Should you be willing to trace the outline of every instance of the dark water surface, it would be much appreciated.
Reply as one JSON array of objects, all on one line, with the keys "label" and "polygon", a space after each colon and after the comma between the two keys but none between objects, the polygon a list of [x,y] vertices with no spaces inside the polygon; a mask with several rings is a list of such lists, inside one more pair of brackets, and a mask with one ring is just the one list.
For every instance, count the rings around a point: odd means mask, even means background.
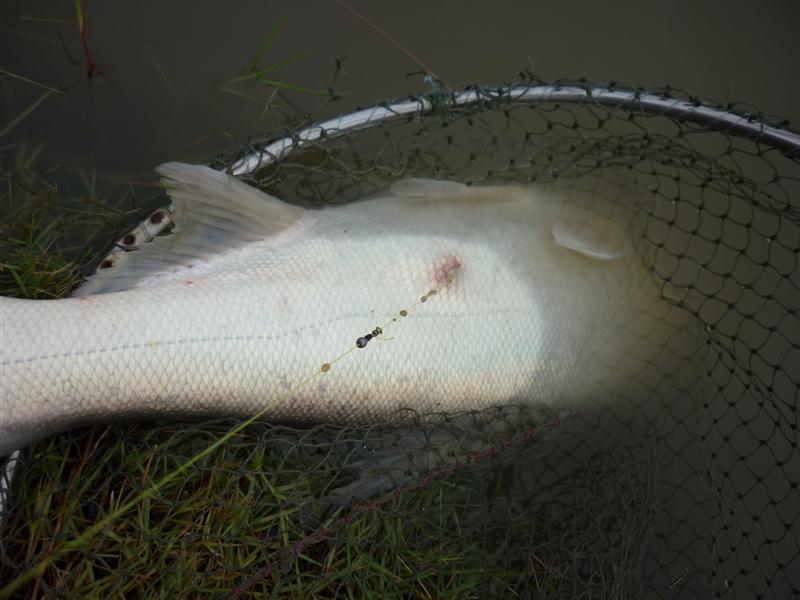
[{"label": "dark water surface", "polygon": [[[246,66],[280,21],[283,25],[259,63],[265,67],[295,57],[297,61],[271,72],[269,76],[293,85],[324,91],[333,81],[337,58],[345,58],[334,87],[345,96],[340,102],[326,106],[321,116],[329,116],[389,98],[428,91],[418,65],[376,31],[334,2],[88,2],[87,39],[93,60],[107,77],[88,81],[73,1],[11,1],[0,8],[0,68],[48,85],[70,88],[65,96],[52,95],[1,140],[5,143],[19,139],[46,143],[45,157],[64,166],[96,171],[100,183],[132,179],[154,180],[153,167],[166,160],[198,160],[225,147],[243,144],[248,136],[267,129],[284,118],[275,106],[263,114],[273,90],[262,86],[235,84],[228,87],[253,97],[253,101],[211,88],[215,83],[228,81]],[[724,0],[661,3],[632,1],[438,2],[379,3],[354,0],[350,5],[389,34],[451,86],[512,81],[523,67],[531,65],[546,80],[581,77],[600,82],[612,80],[651,88],[669,84],[699,96],[748,102],[767,112],[800,121],[800,5],[793,1],[735,2]],[[0,129],[45,92],[38,87],[0,75]],[[291,101],[313,107],[318,99],[302,93],[289,92]]]}]

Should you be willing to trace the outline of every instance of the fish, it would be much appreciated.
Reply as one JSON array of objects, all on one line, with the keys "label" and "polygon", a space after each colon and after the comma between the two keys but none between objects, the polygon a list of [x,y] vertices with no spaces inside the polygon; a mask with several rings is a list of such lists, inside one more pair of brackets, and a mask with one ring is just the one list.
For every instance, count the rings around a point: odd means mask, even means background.
[{"label": "fish", "polygon": [[61,431],[88,424],[137,419],[264,415],[264,419],[297,423],[406,422],[417,415],[464,411],[531,401],[554,406],[615,395],[631,378],[623,362],[646,363],[656,355],[669,333],[666,323],[679,327],[636,249],[630,211],[620,218],[619,206],[636,207],[636,189],[622,200],[617,183],[601,194],[599,177],[588,178],[585,185],[467,184],[449,180],[403,179],[361,201],[312,209],[284,202],[228,174],[204,166],[170,162],[157,168],[170,201],[121,238],[93,275],[68,298],[50,300],[0,299],[0,456]]}]

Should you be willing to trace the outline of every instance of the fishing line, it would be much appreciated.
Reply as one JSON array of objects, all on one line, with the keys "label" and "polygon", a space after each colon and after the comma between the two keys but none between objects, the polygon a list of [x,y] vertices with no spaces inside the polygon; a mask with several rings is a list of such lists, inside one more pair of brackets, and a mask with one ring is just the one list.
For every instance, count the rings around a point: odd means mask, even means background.
[{"label": "fishing line", "polygon": [[[64,543],[59,549],[55,550],[35,566],[28,569],[0,590],[0,598],[8,598],[22,586],[36,576],[41,574],[58,559],[71,551],[81,548],[99,532],[105,529],[113,522],[144,500],[150,498],[163,487],[185,472],[190,467],[212,453],[240,432],[288,399],[295,393],[329,371],[335,364],[360,347],[358,341],[346,350],[327,362],[314,372],[288,389],[282,396],[230,430],[211,444],[174,469],[94,524],[77,537]],[[429,290],[408,308],[399,310],[382,325],[375,329],[386,330],[419,306],[442,291],[454,281],[459,265],[449,272],[440,286]]]}]

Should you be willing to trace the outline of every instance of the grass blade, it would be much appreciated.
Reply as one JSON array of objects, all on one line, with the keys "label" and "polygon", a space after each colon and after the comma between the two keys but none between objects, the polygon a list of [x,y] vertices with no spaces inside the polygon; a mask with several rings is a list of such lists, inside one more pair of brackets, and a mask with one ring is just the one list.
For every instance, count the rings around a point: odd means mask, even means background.
[{"label": "grass blade", "polygon": [[61,95],[65,95],[64,91],[60,89],[45,85],[36,81],[14,73],[0,67],[0,73],[7,76],[30,84],[43,89],[48,90],[54,93]]},{"label": "grass blade", "polygon": [[0,137],[2,137],[13,129],[29,115],[47,98],[54,92],[52,90],[48,90],[30,105],[21,113],[16,117],[0,131]]}]

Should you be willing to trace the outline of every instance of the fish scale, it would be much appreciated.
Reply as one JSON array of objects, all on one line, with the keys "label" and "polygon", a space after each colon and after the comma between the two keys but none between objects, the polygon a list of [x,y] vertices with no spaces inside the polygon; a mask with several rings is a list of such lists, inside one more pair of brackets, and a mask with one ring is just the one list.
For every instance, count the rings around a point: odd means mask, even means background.
[{"label": "fish scale", "polygon": [[[591,198],[592,212],[577,206],[568,192],[530,186],[466,186],[452,182],[408,180],[365,202],[317,210],[290,206],[226,175],[204,167],[170,163],[159,168],[172,201],[164,221],[146,218],[147,235],[130,233],[74,297],[57,300],[0,299],[0,455],[73,425],[133,418],[221,416],[249,416],[266,408],[264,418],[297,422],[352,422],[401,421],[412,413],[460,411],[516,402],[573,403],[601,389],[620,389],[625,377],[615,370],[599,368],[597,357],[612,365],[633,349],[610,343],[621,329],[646,318],[658,324],[665,308],[618,225],[602,215],[600,198]],[[355,342],[378,328],[382,331],[359,348]],[[158,235],[174,224],[170,235]]]}]

